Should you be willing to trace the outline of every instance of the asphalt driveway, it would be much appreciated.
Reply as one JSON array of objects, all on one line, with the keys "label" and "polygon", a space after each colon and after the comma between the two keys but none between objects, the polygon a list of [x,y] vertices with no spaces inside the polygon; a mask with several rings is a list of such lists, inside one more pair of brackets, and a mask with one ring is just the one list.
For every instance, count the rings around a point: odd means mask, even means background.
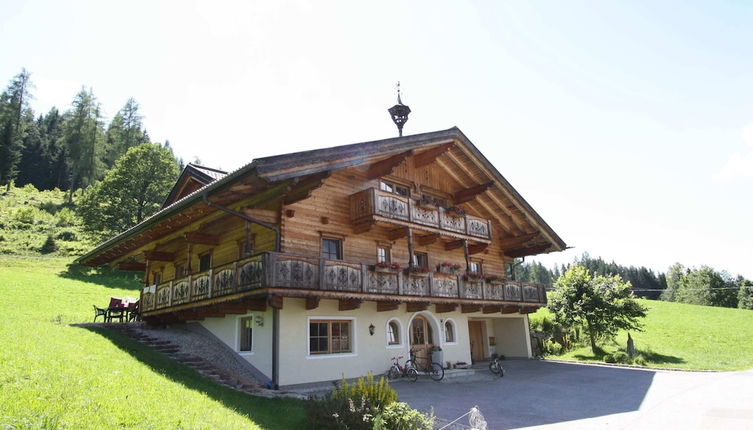
[{"label": "asphalt driveway", "polygon": [[506,373],[504,378],[494,378],[483,373],[472,378],[449,379],[438,383],[423,378],[415,383],[401,381],[393,384],[401,400],[420,410],[426,411],[433,407],[436,416],[450,421],[469,411],[476,404],[487,421],[490,430],[530,427],[553,429],[651,428],[716,429],[753,429],[753,371],[735,372],[698,372],[658,371],[529,360],[511,360],[504,362]]}]

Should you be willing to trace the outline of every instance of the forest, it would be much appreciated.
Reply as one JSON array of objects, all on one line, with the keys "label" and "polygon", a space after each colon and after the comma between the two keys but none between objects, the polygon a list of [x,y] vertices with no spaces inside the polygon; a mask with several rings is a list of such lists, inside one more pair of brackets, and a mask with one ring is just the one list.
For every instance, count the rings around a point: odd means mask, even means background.
[{"label": "forest", "polygon": [[[43,114],[36,114],[30,106],[34,86],[29,72],[24,69],[12,78],[0,96],[0,184],[5,190],[0,208],[0,243],[6,238],[24,238],[25,244],[4,245],[0,251],[7,253],[57,251],[55,240],[63,240],[69,253],[82,252],[87,247],[74,245],[76,241],[96,242],[131,227],[158,210],[184,164],[180,158],[176,158],[168,141],[163,144],[151,142],[136,100],[130,97],[108,122],[92,89],[82,88],[73,98],[69,108],[62,111],[55,106]],[[643,266],[624,266],[585,254],[571,263],[549,268],[537,263],[518,261],[508,268],[508,278],[528,282],[542,283],[549,287],[573,264],[583,265],[594,275],[619,275],[630,283],[635,294],[644,298],[705,305],[753,309],[753,281],[705,266],[692,268],[676,263],[666,273],[657,273]],[[39,202],[33,190],[67,194],[66,202]],[[28,232],[36,230],[46,239],[44,244]],[[25,193],[14,192],[12,188],[25,188]],[[16,209],[14,202],[27,206]],[[78,237],[78,227],[86,237]],[[60,228],[69,229],[61,233]]]}]

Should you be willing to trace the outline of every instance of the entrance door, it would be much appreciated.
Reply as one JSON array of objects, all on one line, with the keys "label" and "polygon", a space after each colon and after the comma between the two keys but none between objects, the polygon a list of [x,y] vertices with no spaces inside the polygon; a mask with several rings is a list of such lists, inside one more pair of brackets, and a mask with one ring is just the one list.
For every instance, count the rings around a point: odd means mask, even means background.
[{"label": "entrance door", "polygon": [[434,346],[432,342],[433,338],[433,333],[431,325],[425,317],[419,315],[415,317],[411,323],[410,332],[410,346],[414,351],[417,358],[417,366],[422,369],[425,369],[431,362],[431,348]]},{"label": "entrance door", "polygon": [[476,362],[484,360],[485,356],[484,352],[483,329],[484,321],[468,321],[470,344],[472,362]]}]

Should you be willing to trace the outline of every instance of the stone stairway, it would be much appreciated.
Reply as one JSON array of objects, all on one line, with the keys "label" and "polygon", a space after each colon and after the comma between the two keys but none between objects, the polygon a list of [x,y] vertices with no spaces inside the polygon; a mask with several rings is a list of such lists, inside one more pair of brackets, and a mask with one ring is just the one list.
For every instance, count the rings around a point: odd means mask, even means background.
[{"label": "stone stairway", "polygon": [[137,323],[119,324],[114,323],[110,324],[96,324],[97,327],[106,327],[118,331],[143,344],[192,369],[216,383],[238,391],[244,392],[252,395],[271,398],[276,397],[291,397],[305,399],[304,395],[292,392],[266,389],[259,381],[235,374],[203,358],[188,351],[177,343],[155,336],[153,330],[147,330]]}]

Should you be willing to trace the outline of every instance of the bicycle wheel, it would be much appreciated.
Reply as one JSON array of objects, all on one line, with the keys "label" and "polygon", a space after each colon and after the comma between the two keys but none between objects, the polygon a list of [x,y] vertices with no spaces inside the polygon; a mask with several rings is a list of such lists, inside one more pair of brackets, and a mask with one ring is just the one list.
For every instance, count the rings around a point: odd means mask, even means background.
[{"label": "bicycle wheel", "polygon": [[417,364],[415,360],[407,360],[405,363],[405,367],[406,369],[410,368],[418,370],[418,368]]},{"label": "bicycle wheel", "polygon": [[435,362],[432,362],[431,365],[430,371],[430,375],[433,380],[438,381],[442,380],[444,376],[444,370],[441,365]]},{"label": "bicycle wheel", "polygon": [[390,367],[390,368],[387,372],[387,378],[390,380],[394,380],[400,377],[400,373],[401,373],[397,367],[397,366],[394,365]]},{"label": "bicycle wheel", "polygon": [[499,364],[500,363],[496,360],[492,360],[489,364],[489,369],[493,374],[498,375],[499,375],[501,367]]},{"label": "bicycle wheel", "polygon": [[406,376],[411,382],[415,382],[418,378],[418,373],[416,369],[412,368],[408,368],[406,372]]},{"label": "bicycle wheel", "polygon": [[500,377],[504,377],[505,370],[504,369],[500,364],[499,367],[499,375]]}]

